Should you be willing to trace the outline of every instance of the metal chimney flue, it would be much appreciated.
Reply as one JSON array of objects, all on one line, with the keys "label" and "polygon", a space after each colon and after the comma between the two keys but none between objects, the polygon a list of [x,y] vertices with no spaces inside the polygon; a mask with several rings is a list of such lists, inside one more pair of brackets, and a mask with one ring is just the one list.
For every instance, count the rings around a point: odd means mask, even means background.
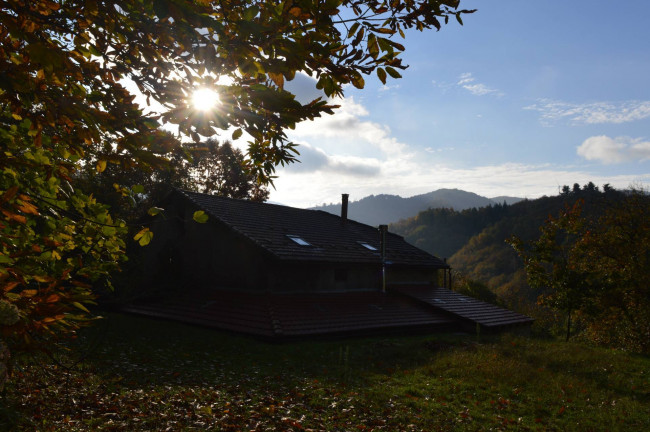
[{"label": "metal chimney flue", "polygon": [[349,194],[342,194],[341,213],[341,221],[342,225],[345,225],[347,221],[348,215],[348,204]]},{"label": "metal chimney flue", "polygon": [[381,268],[382,272],[381,281],[381,292],[384,293],[386,292],[386,240],[388,229],[388,225],[379,225],[380,249]]}]

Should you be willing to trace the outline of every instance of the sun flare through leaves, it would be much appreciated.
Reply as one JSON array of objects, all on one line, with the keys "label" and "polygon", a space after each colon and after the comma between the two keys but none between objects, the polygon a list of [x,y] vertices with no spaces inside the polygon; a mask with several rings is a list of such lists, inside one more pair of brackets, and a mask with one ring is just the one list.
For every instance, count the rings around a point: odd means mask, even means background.
[{"label": "sun flare through leaves", "polygon": [[194,109],[198,111],[205,112],[212,111],[220,103],[219,96],[217,92],[211,89],[207,88],[201,88],[194,91],[191,97],[191,104]]}]

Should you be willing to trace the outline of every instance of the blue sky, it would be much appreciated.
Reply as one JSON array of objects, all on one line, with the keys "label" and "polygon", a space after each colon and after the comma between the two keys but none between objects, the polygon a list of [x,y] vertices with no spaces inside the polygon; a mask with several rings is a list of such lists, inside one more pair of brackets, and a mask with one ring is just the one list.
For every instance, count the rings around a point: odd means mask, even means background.
[{"label": "blue sky", "polygon": [[[562,185],[591,182],[625,188],[632,184],[650,185],[650,48],[650,1],[552,0],[461,0],[461,7],[479,9],[475,14],[465,16],[463,27],[452,21],[439,32],[407,33],[404,61],[410,66],[399,80],[390,80],[385,87],[375,78],[366,78],[366,89],[347,88],[337,114],[301,124],[289,136],[300,145],[301,162],[280,170],[270,200],[300,207],[339,201],[341,193],[350,193],[352,201],[371,194],[388,193],[409,196],[442,188],[458,188],[488,196],[511,195],[531,198],[556,194]],[[306,91],[311,79],[303,76],[289,84],[305,99],[316,94]]]}]

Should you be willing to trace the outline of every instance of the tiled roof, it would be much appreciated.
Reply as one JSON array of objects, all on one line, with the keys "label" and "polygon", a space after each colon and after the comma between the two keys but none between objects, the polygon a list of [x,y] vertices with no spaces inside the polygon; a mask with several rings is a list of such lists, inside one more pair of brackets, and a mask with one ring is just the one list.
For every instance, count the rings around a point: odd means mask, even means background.
[{"label": "tiled roof", "polygon": [[174,320],[214,328],[272,338],[287,338],[314,335],[356,333],[390,329],[413,328],[429,328],[438,329],[454,327],[455,320],[426,306],[405,298],[379,292],[367,292],[324,294],[289,294],[251,293],[216,290],[175,297],[166,301],[160,299],[126,306],[124,311],[141,315]]},{"label": "tiled roof", "polygon": [[401,287],[394,287],[390,290],[418,300],[432,306],[445,311],[464,320],[479,324],[488,329],[494,329],[506,327],[532,324],[534,320],[527,316],[463,295],[445,288],[437,287],[439,288],[418,286],[412,287],[405,286]]},{"label": "tiled roof", "polygon": [[[237,232],[247,237],[279,259],[286,260],[339,262],[376,263],[380,262],[379,249],[379,229],[348,219],[344,225],[340,217],[323,211],[300,209],[286,206],[233,199],[186,191],[178,191],[210,216],[224,223]],[[400,236],[388,232],[386,242],[387,264],[432,266],[439,268],[448,267],[443,261],[409,244]],[[310,246],[300,245],[291,239],[292,234],[307,242]],[[365,247],[360,242],[366,243],[374,247],[376,252]]]}]

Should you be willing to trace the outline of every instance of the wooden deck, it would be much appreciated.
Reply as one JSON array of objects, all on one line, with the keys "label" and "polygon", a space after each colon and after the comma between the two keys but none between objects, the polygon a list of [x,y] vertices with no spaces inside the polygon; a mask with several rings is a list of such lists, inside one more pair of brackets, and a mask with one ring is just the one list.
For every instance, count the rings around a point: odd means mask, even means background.
[{"label": "wooden deck", "polygon": [[489,330],[496,330],[518,326],[532,325],[533,319],[525,315],[478,300],[444,288],[437,288],[416,286],[412,287],[405,286],[393,288],[393,292],[401,294],[417,300],[444,311],[466,322],[480,325]]}]

